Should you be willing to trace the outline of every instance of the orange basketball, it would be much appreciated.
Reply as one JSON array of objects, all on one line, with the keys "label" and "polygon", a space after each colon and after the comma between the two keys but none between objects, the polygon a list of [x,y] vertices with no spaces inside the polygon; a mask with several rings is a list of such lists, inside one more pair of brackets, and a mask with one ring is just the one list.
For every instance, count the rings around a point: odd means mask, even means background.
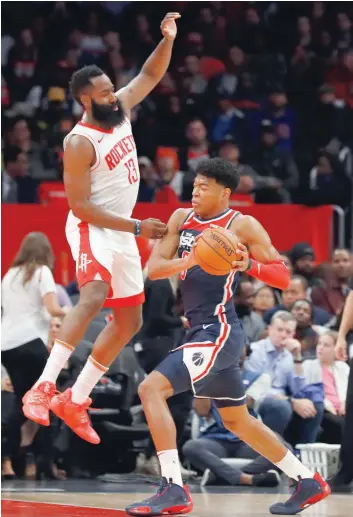
[{"label": "orange basketball", "polygon": [[218,228],[209,228],[203,231],[200,238],[198,240],[195,249],[195,258],[199,266],[206,272],[210,274],[219,276],[229,274],[233,262],[241,258],[236,254],[237,245],[239,241],[236,235],[229,230],[220,227]]}]

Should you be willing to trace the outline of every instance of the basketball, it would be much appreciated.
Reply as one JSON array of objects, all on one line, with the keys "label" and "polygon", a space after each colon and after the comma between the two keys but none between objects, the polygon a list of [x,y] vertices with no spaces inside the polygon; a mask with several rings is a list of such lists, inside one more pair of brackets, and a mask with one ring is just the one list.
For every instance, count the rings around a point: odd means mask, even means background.
[{"label": "basketball", "polygon": [[232,231],[220,227],[215,228],[209,228],[202,232],[195,248],[195,258],[199,266],[207,273],[218,276],[226,275],[231,271],[232,262],[242,259],[236,253],[237,245],[239,241],[236,235]]}]

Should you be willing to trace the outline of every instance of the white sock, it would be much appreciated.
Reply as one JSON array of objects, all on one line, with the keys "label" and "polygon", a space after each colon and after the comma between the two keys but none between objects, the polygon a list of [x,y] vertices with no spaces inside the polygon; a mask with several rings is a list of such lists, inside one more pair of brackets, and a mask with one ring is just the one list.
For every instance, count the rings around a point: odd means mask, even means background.
[{"label": "white sock", "polygon": [[91,355],[89,357],[86,363],[72,388],[72,402],[79,404],[84,403],[94,387],[98,382],[103,375],[110,369],[106,367],[97,362]]},{"label": "white sock", "polygon": [[74,350],[74,347],[64,342],[59,340],[55,340],[54,345],[50,353],[48,360],[44,369],[39,379],[34,385],[37,386],[44,381],[49,381],[55,384],[60,373],[63,368]]},{"label": "white sock", "polygon": [[314,474],[306,467],[300,462],[292,452],[288,450],[284,458],[279,462],[274,464],[286,474],[290,478],[297,480],[299,476],[302,478],[313,478]]},{"label": "white sock", "polygon": [[183,487],[183,483],[181,473],[178,452],[175,448],[174,450],[169,450],[161,451],[157,453],[161,468],[161,475],[166,478],[169,483],[170,478],[173,483]]}]

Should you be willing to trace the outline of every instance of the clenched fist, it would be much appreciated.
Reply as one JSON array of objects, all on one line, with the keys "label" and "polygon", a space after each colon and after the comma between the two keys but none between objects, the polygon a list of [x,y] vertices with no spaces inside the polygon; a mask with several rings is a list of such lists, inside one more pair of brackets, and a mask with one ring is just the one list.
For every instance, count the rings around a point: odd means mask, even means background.
[{"label": "clenched fist", "polygon": [[147,238],[154,239],[160,239],[166,234],[167,230],[167,225],[158,219],[150,218],[141,221],[140,226],[140,236]]}]

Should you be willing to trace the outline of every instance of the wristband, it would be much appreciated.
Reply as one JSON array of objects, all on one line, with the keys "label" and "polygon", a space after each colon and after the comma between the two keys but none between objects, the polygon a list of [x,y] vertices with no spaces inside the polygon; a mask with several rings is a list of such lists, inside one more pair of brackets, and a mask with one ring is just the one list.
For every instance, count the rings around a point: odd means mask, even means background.
[{"label": "wristband", "polygon": [[248,266],[247,267],[246,271],[248,271],[252,269],[253,262],[251,258],[249,258]]},{"label": "wristband", "polygon": [[141,232],[141,221],[137,220],[135,220],[135,229],[134,234],[135,236],[139,236]]},{"label": "wristband", "polygon": [[303,362],[303,358],[295,358],[294,361],[295,364],[302,364]]}]

